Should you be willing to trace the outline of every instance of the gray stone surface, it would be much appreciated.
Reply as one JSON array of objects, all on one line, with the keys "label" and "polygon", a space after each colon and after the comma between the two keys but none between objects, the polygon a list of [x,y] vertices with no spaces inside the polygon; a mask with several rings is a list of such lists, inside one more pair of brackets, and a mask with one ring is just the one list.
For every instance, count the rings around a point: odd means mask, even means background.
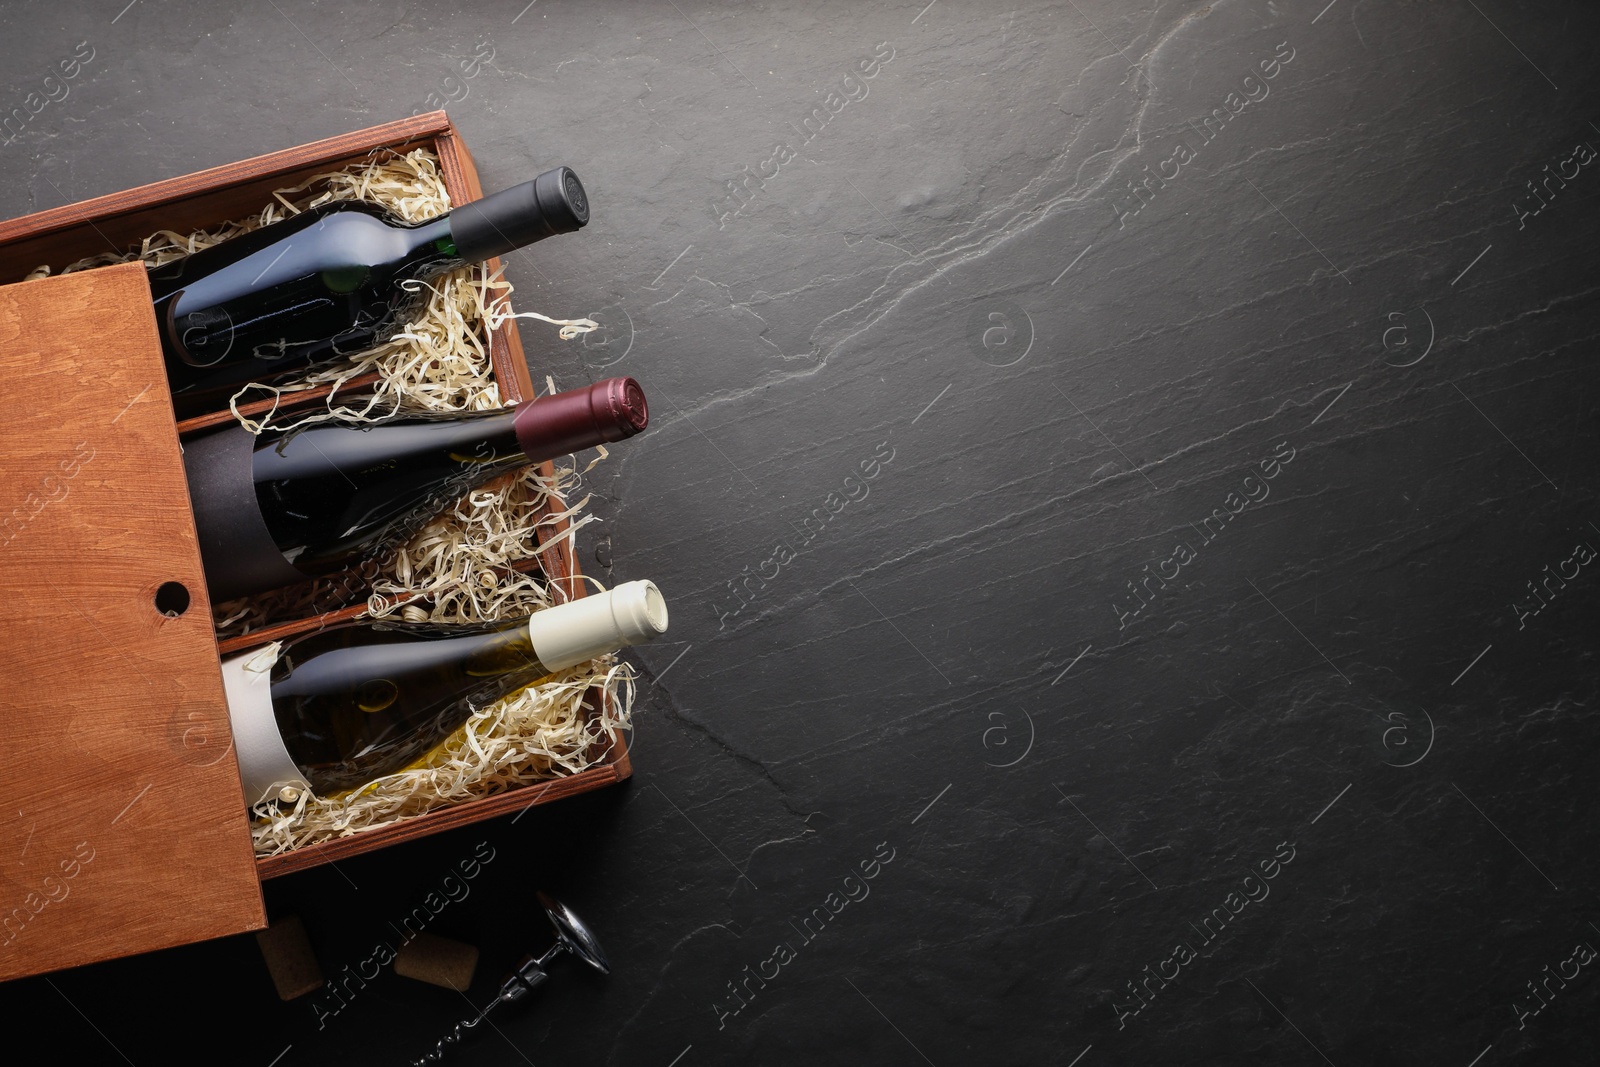
[{"label": "gray stone surface", "polygon": [[[553,890],[595,925],[615,964],[609,980],[564,970],[451,1063],[719,1064],[1580,1064],[1593,1062],[1596,979],[1574,946],[1597,945],[1595,570],[1573,546],[1599,546],[1595,347],[1600,168],[1573,153],[1600,140],[1593,5],[1251,0],[1193,3],[669,4],[132,3],[6,4],[0,103],[13,108],[85,40],[94,60],[0,149],[0,213],[17,215],[396,118],[446,96],[491,188],[569,163],[592,191],[592,226],[512,257],[521,308],[599,317],[606,334],[566,345],[529,329],[531,366],[564,387],[629,372],[648,389],[656,421],[590,476],[601,524],[584,532],[583,564],[607,581],[652,577],[673,605],[671,639],[631,655],[643,672],[631,784],[269,885],[273,914],[301,914],[330,978],[353,975],[478,843],[493,858],[429,928],[484,950],[471,1000],[480,1004],[522,952],[548,944],[532,890]],[[242,1065],[400,1062],[424,1052],[470,1005],[456,994],[383,973],[346,994],[278,1003],[251,938],[241,937],[6,985],[0,1005],[63,1062],[208,1062],[230,1040]],[[454,65],[488,41],[495,59],[465,83]]]}]

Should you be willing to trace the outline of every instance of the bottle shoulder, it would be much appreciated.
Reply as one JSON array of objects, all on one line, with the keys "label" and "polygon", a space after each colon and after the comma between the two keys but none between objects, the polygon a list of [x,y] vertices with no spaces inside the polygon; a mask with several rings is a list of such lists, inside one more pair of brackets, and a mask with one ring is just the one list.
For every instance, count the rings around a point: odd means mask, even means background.
[{"label": "bottle shoulder", "polygon": [[200,290],[217,290],[203,295],[206,302],[217,302],[243,291],[257,291],[314,273],[347,268],[371,268],[402,258],[411,250],[411,227],[380,206],[359,201],[330,202],[151,270],[149,276],[156,299],[182,289],[192,298],[202,297]]},{"label": "bottle shoulder", "polygon": [[300,656],[363,646],[419,642],[446,641],[457,638],[472,638],[497,633],[509,633],[526,627],[527,619],[473,622],[469,623],[413,622],[400,619],[366,618],[334,623],[310,633],[286,640],[280,654],[280,661],[291,652],[299,652]]},{"label": "bottle shoulder", "polygon": [[322,423],[259,435],[252,451],[256,480],[339,472],[346,479],[380,461],[427,465],[427,469],[440,476],[455,470],[528,461],[516,443],[513,410],[409,413],[369,424]]},{"label": "bottle shoulder", "polygon": [[272,684],[289,683],[291,689],[351,675],[383,675],[397,678],[474,672],[470,665],[501,659],[506,649],[525,644],[526,620],[463,624],[420,623],[368,619],[337,624],[285,642],[271,673]]}]

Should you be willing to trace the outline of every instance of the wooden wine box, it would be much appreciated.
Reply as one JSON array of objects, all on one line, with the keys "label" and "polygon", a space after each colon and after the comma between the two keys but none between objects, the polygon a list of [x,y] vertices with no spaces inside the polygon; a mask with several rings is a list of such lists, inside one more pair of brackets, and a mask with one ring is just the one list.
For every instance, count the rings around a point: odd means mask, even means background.
[{"label": "wooden wine box", "polygon": [[[18,283],[41,263],[59,267],[98,252],[125,251],[159,229],[186,232],[254,214],[280,189],[369,158],[375,150],[430,147],[455,205],[483,196],[475,167],[456,129],[442,110],[0,223],[0,558],[7,596],[0,634],[0,981],[264,927],[263,880],[621,781],[632,769],[621,738],[582,773],[445,807],[401,822],[266,858],[254,857],[220,675],[221,656],[355,615],[359,607],[220,641],[214,632],[181,457],[181,437],[233,418],[227,411],[175,422],[144,266],[136,262]],[[490,357],[502,397],[508,405],[534,396],[514,321],[493,330]],[[549,524],[541,566],[557,600],[584,594],[565,521]]]}]

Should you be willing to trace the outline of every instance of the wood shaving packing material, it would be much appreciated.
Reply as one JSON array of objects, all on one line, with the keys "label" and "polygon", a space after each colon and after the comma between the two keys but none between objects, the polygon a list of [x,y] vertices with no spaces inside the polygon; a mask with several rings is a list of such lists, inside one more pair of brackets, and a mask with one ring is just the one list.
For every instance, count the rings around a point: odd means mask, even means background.
[{"label": "wood shaving packing material", "polygon": [[[464,726],[416,766],[380,778],[346,793],[323,798],[308,791],[287,794],[282,803],[267,802],[252,808],[252,832],[257,857],[264,857],[416,817],[443,806],[575,774],[598,762],[631,724],[630,711],[635,693],[631,666],[608,655],[564,671],[549,680],[476,710]],[[592,688],[603,688],[608,698],[592,713],[582,706]]]}]

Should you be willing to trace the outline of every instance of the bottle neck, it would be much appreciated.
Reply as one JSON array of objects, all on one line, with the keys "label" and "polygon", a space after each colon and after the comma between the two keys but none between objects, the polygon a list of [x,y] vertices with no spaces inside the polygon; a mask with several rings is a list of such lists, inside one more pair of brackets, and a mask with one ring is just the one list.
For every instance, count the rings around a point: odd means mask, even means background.
[{"label": "bottle neck", "polygon": [[257,480],[274,480],[326,472],[353,478],[365,473],[421,460],[431,461],[430,466],[459,466],[465,469],[482,469],[489,466],[517,466],[528,462],[516,429],[515,409],[432,418],[417,416],[365,428],[336,425],[314,425],[260,438],[255,447]]},{"label": "bottle neck", "polygon": [[482,261],[561,233],[573,232],[587,223],[589,216],[588,198],[576,174],[566,167],[558,167],[541,175],[535,179],[460,205],[451,212],[451,233],[461,255],[470,261]]},{"label": "bottle neck", "polygon": [[512,467],[525,465],[529,460],[516,425],[516,409],[503,409],[490,412],[477,412],[434,419],[423,418],[398,429],[416,429],[419,446],[425,435],[431,449],[443,451],[452,459],[468,467]]},{"label": "bottle neck", "polygon": [[249,458],[249,476],[255,491],[256,509],[223,508],[220,528],[261,532],[251,514],[258,514],[268,536],[290,568],[311,577],[355,564],[404,540],[468,491],[511,470],[638,433],[649,419],[642,392],[632,379],[610,379],[595,385],[498,411],[403,418],[366,427],[315,425],[255,439]]},{"label": "bottle neck", "polygon": [[541,660],[534,646],[526,620],[519,621],[487,633],[462,638],[459,650],[463,670],[470,677],[498,680],[494,687],[501,697],[549,677],[555,671]]},{"label": "bottle neck", "polygon": [[617,378],[490,412],[471,412],[434,417],[415,416],[361,428],[335,424],[314,425],[258,438],[254,448],[256,482],[330,473],[353,479],[359,474],[417,460],[481,470],[491,465],[512,467],[545,460],[635,435],[647,426],[648,414],[643,394],[633,379]]},{"label": "bottle neck", "polygon": [[[523,620],[470,640],[481,642],[471,653],[467,673],[527,677],[529,671],[537,671],[539,679],[626,647],[654,639],[667,630],[667,608],[659,591],[651,582],[639,580],[540,611]],[[518,681],[504,693],[532,682]]]},{"label": "bottle neck", "polygon": [[418,266],[412,276],[420,278],[432,278],[473,261],[462,256],[451,233],[449,214],[407,228],[404,232],[407,240],[406,260]]},{"label": "bottle neck", "polygon": [[[428,717],[461,700],[480,707],[554,674],[537,654],[525,619],[510,623],[472,627],[406,624],[393,626],[355,624],[322,631],[289,642],[270,670],[272,704],[281,707],[305,698],[329,699],[365,714],[396,713],[406,701],[409,720]],[[458,718],[464,722],[472,708],[462,707]]]}]

